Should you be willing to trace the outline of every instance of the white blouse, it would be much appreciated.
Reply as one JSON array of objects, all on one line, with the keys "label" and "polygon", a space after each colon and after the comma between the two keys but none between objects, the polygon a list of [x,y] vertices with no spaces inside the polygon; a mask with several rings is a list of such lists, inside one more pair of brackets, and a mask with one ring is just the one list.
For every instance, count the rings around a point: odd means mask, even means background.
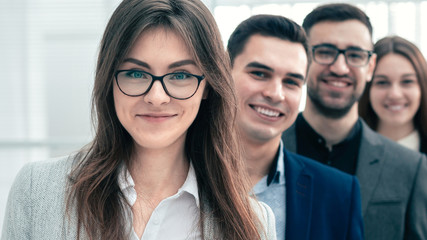
[{"label": "white blouse", "polygon": [[412,132],[412,133],[405,137],[397,141],[400,144],[404,146],[413,150],[418,151],[420,150],[420,136],[418,131],[416,130]]},{"label": "white blouse", "polygon": [[[146,226],[141,239],[139,239],[132,227],[131,240],[168,240],[172,239],[181,240],[201,240],[201,230],[199,226],[200,212],[199,198],[195,171],[191,162],[190,165],[187,177],[184,183],[177,193],[167,198],[162,200],[152,213],[150,218]],[[119,186],[129,204],[132,206],[135,204],[137,198],[137,194],[134,187],[135,185],[129,171],[124,167],[119,177]]]}]

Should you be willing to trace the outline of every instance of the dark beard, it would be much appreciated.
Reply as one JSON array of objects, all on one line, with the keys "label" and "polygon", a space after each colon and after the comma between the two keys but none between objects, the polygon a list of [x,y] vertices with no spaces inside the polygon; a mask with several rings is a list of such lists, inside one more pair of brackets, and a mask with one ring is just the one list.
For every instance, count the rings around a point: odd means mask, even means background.
[{"label": "dark beard", "polygon": [[324,103],[315,90],[311,90],[311,89],[307,87],[307,94],[314,106],[320,114],[326,117],[334,119],[339,119],[345,116],[350,110],[353,106],[358,100],[358,98],[353,98],[346,106],[339,108],[330,107]]}]

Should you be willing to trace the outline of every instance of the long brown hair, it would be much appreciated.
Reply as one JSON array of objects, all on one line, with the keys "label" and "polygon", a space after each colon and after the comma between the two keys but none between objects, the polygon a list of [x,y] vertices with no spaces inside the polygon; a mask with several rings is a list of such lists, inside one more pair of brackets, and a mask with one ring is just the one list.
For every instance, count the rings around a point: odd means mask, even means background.
[{"label": "long brown hair", "polygon": [[[374,46],[374,51],[377,56],[376,61],[377,63],[385,56],[392,53],[394,54],[398,54],[404,57],[411,63],[415,70],[421,91],[421,100],[419,108],[413,119],[415,126],[419,132],[423,141],[427,141],[427,67],[427,63],[421,52],[416,45],[401,37],[397,36],[390,36],[380,39]],[[365,90],[359,102],[359,114],[373,130],[377,130],[379,120],[377,115],[371,105],[369,95],[372,84],[372,81],[367,84]]]},{"label": "long brown hair", "polygon": [[133,152],[133,140],[118,120],[113,103],[113,81],[115,73],[139,35],[152,28],[161,27],[171,29],[181,36],[190,50],[197,64],[205,75],[208,88],[208,97],[202,102],[198,115],[188,130],[185,146],[187,157],[191,159],[196,173],[201,203],[201,222],[206,214],[212,216],[219,231],[215,232],[217,239],[259,239],[261,234],[257,232],[258,221],[250,206],[248,194],[249,190],[241,153],[234,128],[234,124],[237,108],[237,101],[231,76],[229,60],[224,50],[219,32],[213,17],[207,8],[198,0],[124,0],[117,8],[110,19],[101,42],[97,65],[92,101],[92,115],[96,130],[95,138],[91,144],[77,154],[78,163],[70,175],[71,189],[67,203],[67,212],[75,211],[77,219],[77,233],[79,239],[82,231],[91,239],[110,239],[121,240],[127,238],[131,223],[125,221],[127,212],[126,201],[118,185],[118,175],[122,162],[128,167],[133,166],[130,160]]}]

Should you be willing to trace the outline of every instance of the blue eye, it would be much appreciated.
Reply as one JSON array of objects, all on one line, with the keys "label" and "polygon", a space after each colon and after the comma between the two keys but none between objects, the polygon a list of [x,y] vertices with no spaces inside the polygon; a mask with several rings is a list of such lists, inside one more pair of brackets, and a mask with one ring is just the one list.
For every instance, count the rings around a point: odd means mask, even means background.
[{"label": "blue eye", "polygon": [[130,78],[146,78],[146,74],[144,72],[140,71],[133,71],[131,70],[126,72],[126,76]]},{"label": "blue eye", "polygon": [[183,80],[187,79],[191,77],[191,75],[184,73],[173,73],[175,74],[171,74],[171,78],[169,79],[178,80]]}]

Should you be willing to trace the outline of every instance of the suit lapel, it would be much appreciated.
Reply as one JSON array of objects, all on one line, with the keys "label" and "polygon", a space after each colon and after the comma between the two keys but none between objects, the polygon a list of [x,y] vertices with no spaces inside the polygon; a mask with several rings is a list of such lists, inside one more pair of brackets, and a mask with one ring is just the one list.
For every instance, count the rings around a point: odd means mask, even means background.
[{"label": "suit lapel", "polygon": [[299,160],[289,155],[285,149],[284,153],[286,186],[286,239],[299,239],[304,240],[310,238],[310,228],[312,208],[312,175],[306,172],[304,164]]},{"label": "suit lapel", "polygon": [[360,183],[360,187],[362,204],[362,215],[364,215],[366,211],[368,204],[374,193],[379,181],[384,161],[382,157],[384,154],[384,145],[378,139],[375,133],[362,121],[362,136],[359,154],[357,164],[356,176],[357,176]]},{"label": "suit lapel", "polygon": [[[365,214],[368,204],[374,193],[379,180],[383,165],[384,146],[378,138],[376,133],[368,127],[362,119],[362,136],[357,165],[356,175],[358,178],[360,185],[362,208],[362,214]],[[296,128],[294,123],[290,128],[286,130],[282,136],[283,141],[286,149],[292,152],[297,152],[296,142]]]}]

